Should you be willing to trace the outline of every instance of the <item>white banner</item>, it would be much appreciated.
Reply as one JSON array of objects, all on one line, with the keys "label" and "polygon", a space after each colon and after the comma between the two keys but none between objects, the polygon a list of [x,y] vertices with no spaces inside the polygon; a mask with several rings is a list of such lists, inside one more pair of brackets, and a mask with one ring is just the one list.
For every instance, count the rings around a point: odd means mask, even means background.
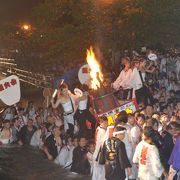
[{"label": "white banner", "polygon": [[20,101],[20,95],[21,97],[20,88],[20,83],[18,77],[14,75],[12,75],[0,81],[0,98],[5,104],[10,106]]}]

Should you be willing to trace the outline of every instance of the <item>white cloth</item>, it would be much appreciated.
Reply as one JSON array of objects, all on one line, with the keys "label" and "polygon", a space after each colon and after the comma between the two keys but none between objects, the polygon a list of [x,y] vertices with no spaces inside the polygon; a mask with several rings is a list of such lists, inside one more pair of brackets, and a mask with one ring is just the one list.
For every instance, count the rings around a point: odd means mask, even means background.
[{"label": "white cloth", "polygon": [[130,134],[131,132],[131,140],[133,148],[135,148],[135,147],[139,140],[141,135],[141,131],[140,127],[136,125],[137,126],[135,126],[132,128]]},{"label": "white cloth", "polygon": [[19,123],[20,129],[25,125],[27,125],[27,118],[24,116],[18,116]]},{"label": "white cloth", "polygon": [[162,60],[161,58],[160,68],[160,72],[166,72],[166,68],[167,58],[163,58]]},{"label": "white cloth", "polygon": [[[26,118],[28,119],[32,119],[33,120],[35,116],[36,112],[33,106],[31,109],[31,110],[28,111],[28,114],[26,114]],[[27,111],[27,107],[24,111],[25,113]]]},{"label": "white cloth", "polygon": [[79,110],[83,110],[87,109],[87,105],[88,99],[86,99],[81,101],[80,100],[78,108]]},{"label": "white cloth", "polygon": [[73,113],[71,114],[62,116],[64,117],[64,127],[65,133],[69,128],[69,127],[68,123],[72,124],[74,127],[74,114]]},{"label": "white cloth", "polygon": [[70,168],[72,163],[73,154],[74,146],[67,146],[69,145],[63,147],[54,161],[55,163],[65,168]]},{"label": "white cloth", "polygon": [[[123,88],[126,83],[127,83],[131,76],[133,71],[131,70],[133,69],[129,69],[125,74],[124,78],[118,83],[118,87],[122,86]],[[126,89],[126,88],[125,87],[125,89]]]},{"label": "white cloth", "polygon": [[73,111],[72,103],[70,99],[69,101],[63,104],[62,105],[63,109],[65,113],[71,111]]},{"label": "white cloth", "polygon": [[43,146],[43,142],[41,136],[41,129],[40,129],[36,130],[36,131],[33,135],[30,142],[30,145],[35,147],[39,147],[41,150]]},{"label": "white cloth", "polygon": [[93,153],[89,152],[87,153],[87,157],[91,167],[91,175],[93,171],[93,165],[94,167],[93,160]]},{"label": "white cloth", "polygon": [[127,73],[128,72],[123,69],[120,73],[118,77],[113,84],[113,88],[115,89],[119,89],[120,85],[120,83],[125,77]]},{"label": "white cloth", "polygon": [[133,162],[139,164],[138,176],[140,179],[147,180],[158,180],[158,178],[160,178],[164,170],[160,161],[159,154],[157,147],[154,145],[148,144],[147,142],[143,141],[142,141],[137,145],[133,159]]},{"label": "white cloth", "polygon": [[126,81],[128,82],[124,83],[123,87],[126,88],[130,89],[133,88],[136,90],[140,89],[141,87],[142,89],[143,84],[142,86],[142,82],[139,74],[139,70],[136,68],[134,68],[131,74],[131,77]]},{"label": "white cloth", "polygon": [[106,180],[105,175],[105,170],[104,165],[99,164],[100,151],[100,149],[102,149],[105,139],[106,134],[106,130],[99,126],[96,130],[95,141],[95,150],[93,156],[94,167],[93,169],[92,180]]},{"label": "white cloth", "polygon": [[2,142],[2,144],[9,144],[11,139],[12,139],[12,130],[10,128],[10,137],[7,139],[2,139],[1,137],[3,130],[2,128],[0,131],[0,142]]},{"label": "white cloth", "polygon": [[64,124],[62,119],[57,115],[53,115],[53,117],[55,120],[55,125],[59,127],[63,125]]}]

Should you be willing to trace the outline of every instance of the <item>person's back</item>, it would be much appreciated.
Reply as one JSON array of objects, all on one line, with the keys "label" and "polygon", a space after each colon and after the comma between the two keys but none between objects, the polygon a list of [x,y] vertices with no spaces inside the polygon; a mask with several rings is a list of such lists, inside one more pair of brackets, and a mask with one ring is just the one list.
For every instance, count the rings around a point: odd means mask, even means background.
[{"label": "person's back", "polygon": [[[153,145],[149,144],[144,141],[142,141],[137,145],[133,160],[134,162],[139,164],[139,170],[138,175],[140,179],[151,180],[158,179],[161,175],[163,170],[161,164],[158,163],[160,162],[158,150],[155,145]],[[155,166],[155,164],[157,165],[159,166]]]},{"label": "person's back", "polygon": [[113,135],[115,137],[112,137],[106,140],[103,147],[100,157],[100,164],[105,165],[106,179],[109,180],[125,180],[126,177],[125,172],[126,167],[128,171],[128,173],[129,173],[127,178],[131,179],[132,177],[132,170],[130,170],[131,166],[130,162],[128,159],[126,150],[125,145],[122,141],[122,139],[124,139],[126,129],[124,127],[120,126],[116,126],[114,130]]},{"label": "person's back", "polygon": [[157,147],[152,143],[152,139],[154,135],[154,130],[151,128],[153,127],[145,127],[143,131],[143,136],[144,140],[143,140],[137,145],[133,159],[133,162],[139,165],[138,176],[140,179],[141,180],[158,180],[161,176],[163,173],[167,178],[167,174],[164,170],[160,161],[159,153]]}]

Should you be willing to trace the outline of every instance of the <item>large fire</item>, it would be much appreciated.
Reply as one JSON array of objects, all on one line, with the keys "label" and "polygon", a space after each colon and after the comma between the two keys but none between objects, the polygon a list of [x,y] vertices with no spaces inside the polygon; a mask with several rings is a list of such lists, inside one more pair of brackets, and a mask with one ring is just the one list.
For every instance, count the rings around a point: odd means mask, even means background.
[{"label": "large fire", "polygon": [[103,75],[101,71],[100,66],[97,60],[93,51],[92,47],[90,47],[90,50],[87,50],[87,63],[88,63],[90,68],[91,84],[91,88],[96,90],[97,89],[101,87],[101,83],[103,82]]}]

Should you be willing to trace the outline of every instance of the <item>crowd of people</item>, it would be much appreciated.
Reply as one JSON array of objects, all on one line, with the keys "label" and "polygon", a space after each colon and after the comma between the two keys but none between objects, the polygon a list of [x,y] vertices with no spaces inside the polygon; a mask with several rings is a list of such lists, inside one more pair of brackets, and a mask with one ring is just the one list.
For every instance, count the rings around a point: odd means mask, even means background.
[{"label": "crowd of people", "polygon": [[147,52],[140,55],[136,53],[133,57],[126,56],[122,59],[121,63],[124,67],[117,78],[111,85],[116,91],[115,96],[121,99],[129,99],[136,98],[138,105],[138,110],[132,114],[128,114],[124,111],[120,112],[113,126],[113,134],[110,133],[110,128],[107,117],[101,116],[96,120],[90,106],[90,97],[88,85],[80,85],[81,96],[78,96],[69,91],[67,85],[63,82],[58,85],[57,92],[51,100],[51,105],[43,110],[42,106],[35,110],[32,100],[24,109],[20,103],[6,109],[3,115],[3,126],[0,133],[0,140],[2,144],[15,143],[21,145],[29,145],[40,148],[48,159],[76,174],[92,175],[92,180],[111,180],[128,179],[155,180],[160,178],[170,180],[179,176],[180,164],[180,98],[179,94],[180,90],[180,67],[179,69],[180,60],[179,53],[172,57],[169,53],[163,54],[157,54],[157,58],[153,60],[148,59],[148,54],[153,54],[153,52]]}]

